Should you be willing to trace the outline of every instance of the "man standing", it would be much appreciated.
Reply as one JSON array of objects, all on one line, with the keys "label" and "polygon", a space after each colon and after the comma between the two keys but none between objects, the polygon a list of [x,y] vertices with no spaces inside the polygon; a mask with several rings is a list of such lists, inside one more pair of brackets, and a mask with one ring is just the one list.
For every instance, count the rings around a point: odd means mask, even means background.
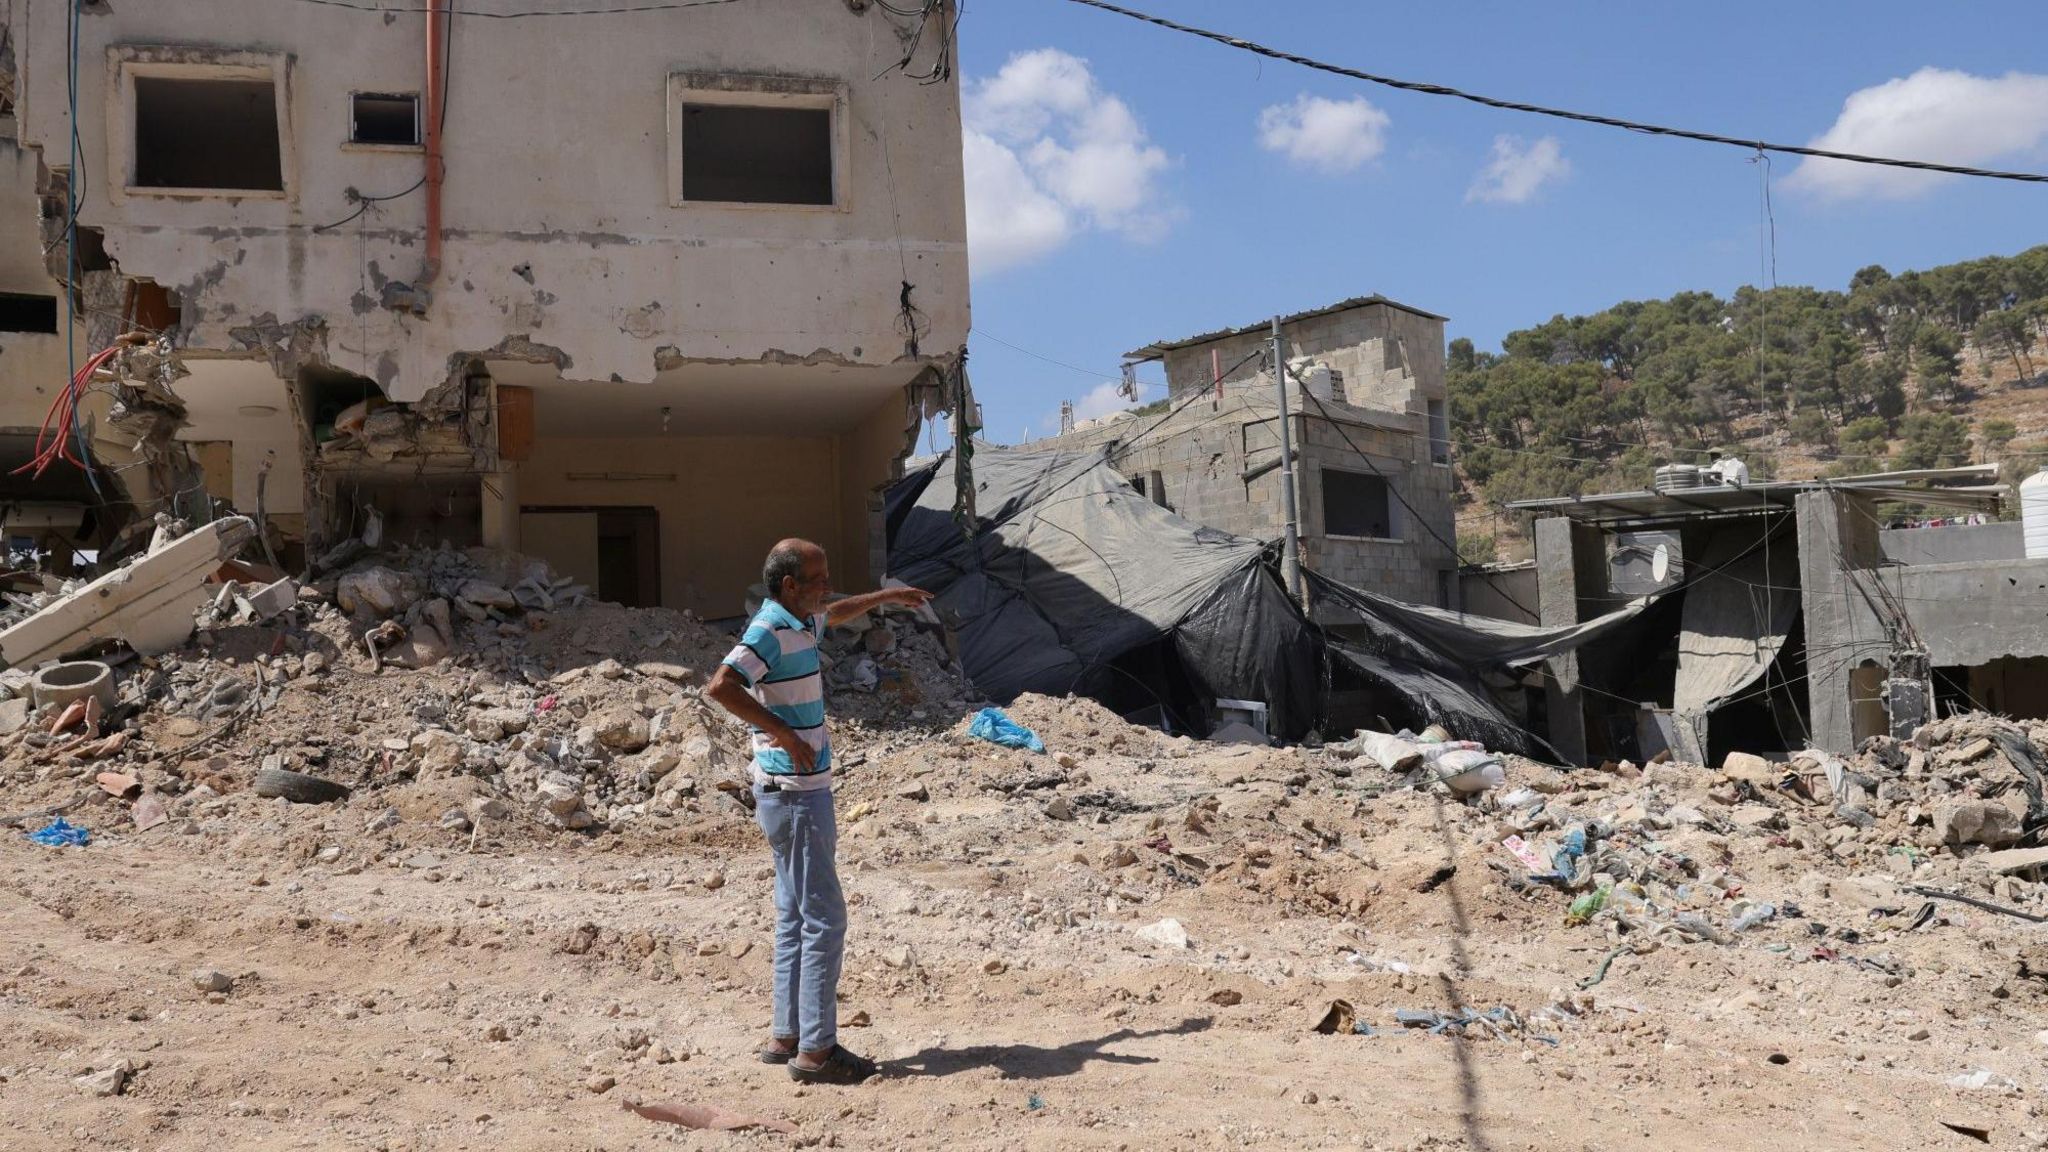
[{"label": "man standing", "polygon": [[836,1044],[836,988],[841,968],[847,914],[835,870],[836,830],[831,794],[832,763],[817,642],[825,630],[883,605],[921,606],[931,595],[918,589],[897,588],[847,597],[827,605],[831,584],[826,552],[813,542],[787,538],[773,546],[763,567],[763,583],[769,594],[707,686],[705,694],[752,728],[752,773],[756,815],[774,856],[776,910],[772,1039],[759,1055],[764,1062],[787,1065],[791,1078],[805,1082],[857,1084],[877,1072],[875,1063]]}]

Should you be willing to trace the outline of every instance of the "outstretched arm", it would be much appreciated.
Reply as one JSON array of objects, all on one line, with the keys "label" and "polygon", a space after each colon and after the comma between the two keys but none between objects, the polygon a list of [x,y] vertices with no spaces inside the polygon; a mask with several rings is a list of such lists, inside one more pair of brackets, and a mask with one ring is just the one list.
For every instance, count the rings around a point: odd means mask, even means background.
[{"label": "outstretched arm", "polygon": [[917,588],[899,587],[850,596],[826,605],[827,625],[836,626],[881,606],[898,605],[914,608],[922,606],[932,598],[930,593]]}]

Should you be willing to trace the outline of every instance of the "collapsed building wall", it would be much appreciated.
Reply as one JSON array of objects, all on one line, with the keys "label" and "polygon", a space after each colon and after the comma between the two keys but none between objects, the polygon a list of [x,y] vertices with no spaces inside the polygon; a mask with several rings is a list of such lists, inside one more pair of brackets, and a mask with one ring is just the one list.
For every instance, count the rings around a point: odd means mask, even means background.
[{"label": "collapsed building wall", "polygon": [[[623,452],[638,459],[676,450],[669,437],[744,415],[734,436],[775,439],[815,399],[836,414],[827,426],[791,437],[754,458],[810,451],[824,437],[828,480],[794,497],[823,507],[847,578],[866,576],[874,488],[895,476],[931,376],[956,372],[967,329],[967,275],[957,79],[950,72],[951,9],[942,4],[928,27],[876,6],[777,0],[581,21],[567,37],[559,19],[447,21],[439,166],[428,163],[422,137],[438,90],[427,85],[422,15],[221,3],[87,8],[79,16],[79,232],[106,255],[90,294],[118,302],[91,348],[122,329],[118,300],[136,284],[163,286],[185,423],[177,434],[205,464],[207,488],[252,513],[259,479],[267,520],[317,551],[372,507],[399,507],[406,483],[448,471],[465,475],[479,520],[518,530],[517,460],[500,454],[493,381],[513,378],[570,408],[603,408],[614,385],[651,389],[599,439],[642,441]],[[64,230],[70,146],[64,6],[0,8],[21,66],[12,74],[23,146],[40,157],[44,233]],[[356,436],[324,434],[317,392],[339,374],[362,381],[384,414]],[[368,133],[366,97],[411,111],[397,140]],[[773,402],[731,396],[735,368],[777,376]],[[534,59],[580,82],[542,98],[527,78]],[[855,404],[834,395],[849,374],[863,378]],[[784,173],[780,184],[731,182],[770,168]],[[369,493],[358,506],[327,508],[342,492]],[[195,27],[221,30],[195,45]]]}]

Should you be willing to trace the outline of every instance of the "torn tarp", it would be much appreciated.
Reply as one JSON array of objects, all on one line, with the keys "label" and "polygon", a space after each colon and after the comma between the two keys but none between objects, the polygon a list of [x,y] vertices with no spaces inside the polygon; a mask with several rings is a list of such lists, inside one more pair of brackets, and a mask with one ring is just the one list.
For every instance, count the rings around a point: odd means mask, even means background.
[{"label": "torn tarp", "polygon": [[935,605],[956,629],[963,668],[986,695],[1004,702],[1025,691],[1153,702],[1187,728],[1206,732],[1216,698],[1262,700],[1275,734],[1294,740],[1323,725],[1333,660],[1357,672],[1417,715],[1494,749],[1555,759],[1552,750],[1519,727],[1494,701],[1482,678],[1581,644],[1633,618],[1642,604],[1569,628],[1531,628],[1401,603],[1309,573],[1319,612],[1341,621],[1335,632],[1313,625],[1283,589],[1269,545],[1196,525],[1146,499],[1108,465],[1106,454],[1004,451],[985,448],[975,458],[976,532],[964,540],[953,521],[954,478],[949,457],[914,472],[892,490],[885,505],[891,576],[935,593]]},{"label": "torn tarp", "polygon": [[1787,525],[1760,537],[1752,528],[1730,525],[1712,534],[1694,567],[1699,574],[1686,583],[1673,702],[1679,755],[1694,762],[1708,762],[1707,716],[1762,678],[1782,649],[1801,608],[1799,559],[1793,531]]},{"label": "torn tarp", "polygon": [[1442,656],[1463,667],[1516,667],[1567,652],[1611,632],[1637,617],[1656,597],[1640,597],[1611,612],[1581,623],[1561,626],[1538,626],[1403,602],[1317,577],[1318,593],[1354,619],[1335,614],[1330,603],[1323,603],[1318,617],[1327,624],[1361,623],[1394,628],[1417,649]]},{"label": "torn tarp", "polygon": [[964,540],[952,522],[953,482],[950,457],[899,484],[889,503],[891,576],[935,592],[938,610],[957,622],[962,664],[976,685],[993,699],[1005,702],[1021,692],[1107,694],[1138,692],[1201,732],[1214,697],[1265,700],[1278,731],[1297,738],[1317,725],[1321,704],[1318,638],[1277,587],[1263,562],[1265,545],[1193,524],[1142,497],[1106,463],[1104,453],[982,451],[975,460],[976,533]]},{"label": "torn tarp", "polygon": [[1577,625],[1547,628],[1479,617],[1396,601],[1308,572],[1320,619],[1331,634],[1331,650],[1354,670],[1405,701],[1420,717],[1494,749],[1554,760],[1557,753],[1506,716],[1483,681],[1486,674],[1504,674],[1516,666],[1566,652],[1621,627],[1639,615],[1652,599],[1639,599],[1611,613]]}]

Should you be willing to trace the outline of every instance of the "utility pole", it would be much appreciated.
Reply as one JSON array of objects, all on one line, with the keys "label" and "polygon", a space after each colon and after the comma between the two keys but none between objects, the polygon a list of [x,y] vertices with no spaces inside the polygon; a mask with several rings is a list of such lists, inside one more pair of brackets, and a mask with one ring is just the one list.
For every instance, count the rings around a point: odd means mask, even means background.
[{"label": "utility pole", "polygon": [[1289,408],[1286,391],[1286,365],[1282,343],[1280,316],[1275,316],[1271,325],[1272,360],[1277,392],[1279,417],[1278,421],[1281,457],[1281,479],[1285,527],[1283,561],[1291,596],[1298,604],[1304,601],[1303,581],[1299,547],[1296,499]]}]

